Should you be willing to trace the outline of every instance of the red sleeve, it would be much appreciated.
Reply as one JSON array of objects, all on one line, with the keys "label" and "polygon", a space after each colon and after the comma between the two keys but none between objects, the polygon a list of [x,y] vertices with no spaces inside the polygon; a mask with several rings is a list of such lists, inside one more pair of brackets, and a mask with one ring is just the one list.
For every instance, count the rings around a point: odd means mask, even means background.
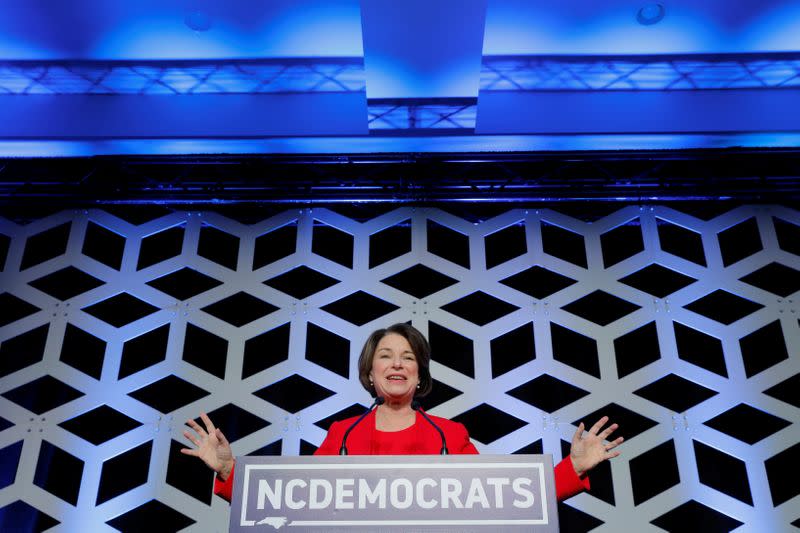
[{"label": "red sleeve", "polygon": [[232,500],[232,496],[233,482],[235,470],[235,462],[230,474],[224,482],[219,477],[215,475],[213,492],[224,499],[229,502]]},{"label": "red sleeve", "polygon": [[585,490],[590,490],[589,476],[585,476],[581,479],[576,473],[570,457],[566,456],[554,469],[557,501],[562,501]]},{"label": "red sleeve", "polygon": [[466,428],[461,424],[455,424],[452,439],[448,441],[452,449],[449,450],[451,454],[478,454],[479,452],[471,442]]},{"label": "red sleeve", "polygon": [[340,422],[334,422],[330,427],[328,432],[323,442],[320,446],[314,453],[314,455],[338,455],[341,441],[340,430],[339,432]]}]

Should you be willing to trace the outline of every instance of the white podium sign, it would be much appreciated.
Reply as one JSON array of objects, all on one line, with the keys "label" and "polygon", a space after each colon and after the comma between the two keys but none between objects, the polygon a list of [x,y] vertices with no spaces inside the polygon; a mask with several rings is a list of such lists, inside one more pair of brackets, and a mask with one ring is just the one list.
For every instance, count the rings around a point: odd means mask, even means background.
[{"label": "white podium sign", "polygon": [[558,532],[558,524],[552,460],[551,455],[452,455],[446,456],[419,455],[409,456],[239,457],[236,466],[230,528],[231,532],[273,531],[287,527],[289,531],[336,532],[364,531],[503,532],[507,531]]}]

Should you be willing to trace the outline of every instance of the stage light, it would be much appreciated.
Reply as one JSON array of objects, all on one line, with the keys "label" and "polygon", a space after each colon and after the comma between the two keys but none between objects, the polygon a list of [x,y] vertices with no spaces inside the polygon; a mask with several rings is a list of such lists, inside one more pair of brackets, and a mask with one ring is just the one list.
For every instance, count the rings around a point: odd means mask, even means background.
[{"label": "stage light", "polygon": [[194,10],[188,13],[187,13],[184,19],[184,23],[192,30],[198,32],[204,32],[209,30],[212,25],[212,20],[210,15],[206,12],[202,10]]},{"label": "stage light", "polygon": [[646,26],[655,24],[661,21],[665,15],[665,9],[663,5],[659,3],[649,3],[640,8],[637,14],[637,21],[641,24]]}]

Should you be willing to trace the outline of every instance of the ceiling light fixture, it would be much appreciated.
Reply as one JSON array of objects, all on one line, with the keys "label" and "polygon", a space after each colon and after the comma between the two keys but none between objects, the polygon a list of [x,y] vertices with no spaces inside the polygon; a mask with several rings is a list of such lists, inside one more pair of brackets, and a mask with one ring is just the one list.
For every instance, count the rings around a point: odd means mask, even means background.
[{"label": "ceiling light fixture", "polygon": [[186,14],[184,21],[187,27],[196,32],[204,32],[209,30],[212,25],[212,20],[210,15],[206,12],[202,10],[193,10]]},{"label": "ceiling light fixture", "polygon": [[646,26],[653,25],[661,21],[665,15],[665,9],[662,3],[650,3],[643,6],[638,10],[636,18],[639,23]]}]

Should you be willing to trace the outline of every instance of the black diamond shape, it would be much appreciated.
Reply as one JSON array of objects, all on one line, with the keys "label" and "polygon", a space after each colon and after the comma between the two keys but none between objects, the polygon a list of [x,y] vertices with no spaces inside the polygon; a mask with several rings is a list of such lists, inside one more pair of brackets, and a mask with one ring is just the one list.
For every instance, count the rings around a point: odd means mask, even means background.
[{"label": "black diamond shape", "polygon": [[242,368],[242,380],[268,368],[288,359],[290,332],[290,324],[287,323],[245,341]]},{"label": "black diamond shape", "polygon": [[411,251],[412,247],[411,226],[410,219],[370,235],[369,240],[369,269],[373,268],[405,254]]},{"label": "black diamond shape", "polygon": [[526,233],[524,223],[518,223],[495,232],[485,237],[485,252],[486,268],[492,268],[527,252]]},{"label": "black diamond shape", "polygon": [[123,346],[118,374],[119,380],[165,360],[166,356],[170,325],[166,324],[125,342]]},{"label": "black diamond shape", "polygon": [[746,377],[751,377],[789,358],[789,356],[780,321],[777,320],[739,339]]},{"label": "black diamond shape", "polygon": [[634,504],[638,505],[680,483],[675,447],[673,440],[669,440],[631,459],[629,463]]},{"label": "black diamond shape", "polygon": [[644,250],[644,244],[641,229],[640,220],[636,218],[601,235],[601,244],[604,268],[608,268],[628,258],[633,256]]},{"label": "black diamond shape", "polygon": [[744,461],[734,457],[696,440],[693,440],[696,461],[699,478],[701,483],[750,505],[754,504],[752,497]]},{"label": "black diamond shape", "polygon": [[68,385],[49,375],[41,377],[2,394],[7,399],[39,415],[69,402],[84,395],[82,392]]},{"label": "black diamond shape", "polygon": [[96,379],[100,380],[106,346],[106,342],[70,324],[67,324],[61,348],[60,360],[66,364]]},{"label": "black diamond shape", "polygon": [[747,220],[718,233],[718,237],[723,263],[726,267],[754,254],[763,249],[757,223],[755,218],[751,218]]},{"label": "black diamond shape", "polygon": [[256,238],[254,245],[253,271],[266,265],[288,256],[296,252],[297,234],[297,221],[293,222]]},{"label": "black diamond shape", "polygon": [[120,269],[123,257],[125,242],[125,238],[93,222],[89,222],[84,239],[82,250],[82,254],[108,266],[116,270]]},{"label": "black diamond shape", "polygon": [[[231,403],[229,403],[208,413],[208,417],[215,422],[216,426],[221,429],[228,441],[233,442],[271,425],[269,421],[263,419]],[[194,421],[203,428],[203,421],[198,417]]]},{"label": "black diamond shape", "polygon": [[339,283],[339,280],[321,273],[303,265],[263,282],[264,284],[289,295],[296,299],[301,300]]},{"label": "black diamond shape", "polygon": [[797,459],[800,452],[800,442],[782,451],[771,457],[764,462],[773,505],[776,507],[800,494],[800,485],[796,484],[797,468]]},{"label": "black diamond shape", "polygon": [[764,391],[765,394],[794,406],[800,408],[800,372],[782,382]]},{"label": "black diamond shape", "polygon": [[85,462],[47,441],[42,441],[33,481],[33,483],[46,491],[71,504],[76,506],[79,495],[81,478]]},{"label": "black diamond shape", "polygon": [[4,234],[0,234],[0,270],[4,270],[5,264],[7,257],[8,252],[11,242],[11,238]]},{"label": "black diamond shape", "polygon": [[68,222],[47,230],[27,238],[20,267],[20,271],[28,268],[59,256],[66,252],[69,236],[71,223]]},{"label": "black diamond shape", "polygon": [[321,309],[358,326],[362,326],[367,323],[385,315],[399,308],[397,305],[390,303],[361,291],[358,291],[330,304],[325,305]]},{"label": "black diamond shape", "polygon": [[345,420],[357,416],[361,416],[366,411],[368,407],[362,404],[355,403],[346,408],[335,413],[323,419],[316,421],[315,425],[327,431],[333,423],[341,420]]},{"label": "black diamond shape", "polygon": [[113,326],[118,328],[140,319],[158,310],[158,308],[127,293],[122,293],[87,307],[83,308],[83,311]]},{"label": "black diamond shape", "polygon": [[148,441],[107,460],[103,463],[96,502],[97,505],[142,485],[147,482],[153,442]]},{"label": "black diamond shape", "polygon": [[546,374],[544,374],[507,392],[511,396],[536,407],[546,412],[551,413],[589,394],[587,391]]},{"label": "black diamond shape", "polygon": [[639,309],[639,306],[608,293],[600,290],[595,291],[564,306],[563,309],[580,317],[600,325],[605,326]]},{"label": "black diamond shape", "polygon": [[534,266],[511,276],[501,281],[505,285],[538,299],[543,299],[577,282],[578,281],[546,269],[540,266]]},{"label": "black diamond shape", "polygon": [[426,266],[421,264],[417,264],[405,270],[384,279],[381,282],[412,296],[419,299],[425,298],[441,290],[457,283],[458,281]]},{"label": "black diamond shape", "polygon": [[443,258],[465,268],[470,268],[469,244],[469,238],[465,235],[431,220],[427,220],[427,248],[430,253]]},{"label": "black diamond shape", "polygon": [[581,334],[551,322],[551,340],[554,359],[600,379],[600,370],[597,343],[595,339]]},{"label": "black diamond shape", "polygon": [[41,309],[9,293],[0,293],[0,327],[4,326],[41,310]]},{"label": "black diamond shape", "polygon": [[458,415],[451,420],[465,425],[471,438],[485,444],[493,442],[500,438],[513,432],[526,425],[526,422],[517,418],[485,403]]},{"label": "black diamond shape", "polygon": [[32,330],[3,341],[0,344],[0,377],[4,377],[14,372],[32,365],[42,360],[49,330],[49,323]]},{"label": "black diamond shape", "polygon": [[188,267],[184,268],[148,282],[147,284],[162,292],[171,296],[179,300],[185,300],[214,288],[222,284],[222,282]]},{"label": "black diamond shape", "polygon": [[33,287],[59,300],[64,301],[95,288],[104,284],[104,282],[72,266],[69,266],[63,269],[47,275],[29,283]]},{"label": "black diamond shape", "polygon": [[282,438],[275,441],[251,452],[246,455],[253,456],[278,456],[282,455]]},{"label": "black diamond shape", "polygon": [[140,249],[137,266],[137,270],[141,270],[145,268],[180,255],[182,251],[185,230],[183,226],[176,226],[148,236],[142,239]]},{"label": "black diamond shape", "polygon": [[[16,474],[19,467],[19,461],[21,456],[23,441],[20,441],[0,449],[0,464],[2,467],[0,470],[0,489],[10,486],[15,482]],[[0,528],[4,524],[2,511],[0,513]]]},{"label": "black diamond shape", "polygon": [[743,403],[740,404],[704,422],[705,425],[752,445],[792,424],[783,419]]},{"label": "black diamond shape", "polygon": [[195,523],[194,520],[157,500],[153,499],[105,523],[122,532],[137,531],[149,531],[153,529],[154,524],[158,524],[158,529],[164,531],[179,531]]},{"label": "black diamond shape", "polygon": [[678,533],[686,531],[688,523],[699,531],[729,532],[734,530],[744,523],[739,521],[702,504],[694,500],[690,500],[651,521],[654,525],[671,533]]},{"label": "black diamond shape", "polygon": [[702,266],[706,266],[705,252],[703,247],[701,235],[693,231],[665,221],[661,219],[657,219],[657,226],[661,249],[666,252],[694,263]]},{"label": "black diamond shape", "polygon": [[717,394],[717,392],[692,382],[674,374],[670,374],[633,392],[637,395],[676,412],[681,413]]},{"label": "black diamond shape", "polygon": [[13,426],[14,424],[11,422],[1,417],[0,418],[0,432],[1,432],[8,428]]},{"label": "black diamond shape", "polygon": [[350,372],[350,344],[349,340],[309,322],[307,329],[305,355],[306,359],[348,379]]},{"label": "black diamond shape", "polygon": [[534,332],[533,323],[529,323],[504,334],[490,341],[491,365],[493,378],[497,377],[535,359],[536,355],[535,351]]},{"label": "black diamond shape", "polygon": [[778,218],[773,217],[773,222],[779,246],[784,251],[800,256],[800,226]]},{"label": "black diamond shape", "polygon": [[588,267],[584,236],[554,225],[542,221],[541,227],[543,251],[548,254],[573,264],[586,268]]},{"label": "black diamond shape", "polygon": [[197,386],[174,375],[171,375],[129,393],[130,396],[165,414],[169,413],[208,395],[209,393]]},{"label": "black diamond shape", "polygon": [[0,526],[4,531],[15,532],[31,531],[38,533],[47,530],[60,523],[59,521],[21,500],[18,500],[0,509]]},{"label": "black diamond shape", "polygon": [[336,393],[297,374],[295,374],[275,383],[267,386],[253,393],[254,395],[291,413],[296,413],[335,394]]},{"label": "black diamond shape", "polygon": [[649,323],[614,340],[614,350],[616,359],[617,373],[619,378],[626,376],[656,361],[661,357],[656,325],[654,321]]},{"label": "black diamond shape", "polygon": [[430,410],[462,394],[462,391],[448,385],[433,378],[433,387],[431,392],[423,398],[420,398],[420,403],[425,410]]},{"label": "black diamond shape", "polygon": [[780,296],[786,297],[800,290],[800,271],[778,263],[773,262],[739,279],[744,282]]},{"label": "black diamond shape", "polygon": [[696,279],[677,272],[657,264],[652,264],[618,281],[659,298],[663,298],[687,286],[696,281]]},{"label": "black diamond shape", "polygon": [[173,440],[171,442],[165,482],[169,485],[207,505],[210,505],[213,495],[209,488],[213,484],[214,472],[206,468],[197,468],[196,459],[179,451],[187,445]]},{"label": "black diamond shape", "polygon": [[442,326],[430,321],[428,336],[431,348],[431,354],[433,360],[470,377],[474,377],[474,346],[472,340]]},{"label": "black diamond shape", "polygon": [[729,325],[746,316],[764,307],[763,305],[740,297],[723,290],[717,290],[683,307],[689,310],[726,325]]},{"label": "black diamond shape", "polygon": [[184,342],[182,359],[188,363],[209,373],[224,380],[228,346],[228,341],[201,328],[187,322]]},{"label": "black diamond shape", "polygon": [[198,241],[198,255],[232,270],[236,270],[239,252],[240,239],[237,237],[211,226],[203,225],[200,230]]},{"label": "black diamond shape", "polygon": [[508,314],[519,309],[517,306],[503,301],[481,291],[479,291],[447,304],[440,308],[444,310],[480,326],[483,326]]},{"label": "black diamond shape", "polygon": [[674,321],[674,328],[678,354],[679,358],[693,364],[724,377],[728,377],[721,340]]},{"label": "black diamond shape", "polygon": [[72,418],[59,424],[59,426],[93,444],[98,445],[123,434],[142,425],[140,422],[106,405],[99,407]]},{"label": "black diamond shape", "polygon": [[279,308],[271,304],[244,292],[241,291],[233,295],[201,309],[211,315],[237,327],[250,323],[279,309]]},{"label": "black diamond shape", "polygon": [[589,514],[575,508],[563,502],[559,502],[557,508],[558,508],[559,530],[577,533],[586,533],[598,527],[605,522]]},{"label": "black diamond shape", "polygon": [[316,220],[312,232],[312,252],[348,268],[353,268],[354,238],[352,235],[334,227],[320,223]]},{"label": "black diamond shape", "polygon": [[610,422],[619,424],[619,429],[614,432],[609,438],[609,441],[621,436],[627,441],[631,440],[640,434],[657,425],[655,421],[641,415],[615,403],[611,403],[586,415],[571,424],[578,426],[580,422],[584,422],[586,428],[590,427],[603,416],[608,416]]}]

